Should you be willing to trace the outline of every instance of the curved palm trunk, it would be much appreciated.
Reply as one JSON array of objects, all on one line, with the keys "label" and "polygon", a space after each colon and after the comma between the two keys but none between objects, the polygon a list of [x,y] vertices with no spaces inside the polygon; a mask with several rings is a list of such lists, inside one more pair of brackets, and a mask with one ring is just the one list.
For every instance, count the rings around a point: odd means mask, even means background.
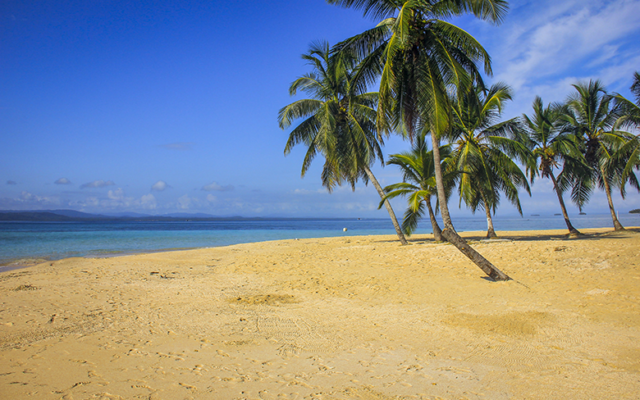
[{"label": "curved palm trunk", "polygon": [[558,197],[564,219],[566,224],[569,231],[570,237],[577,237],[583,234],[574,228],[569,219],[565,204],[563,200],[562,195],[558,188],[557,181],[553,173],[550,170],[549,173],[553,183],[553,187]]},{"label": "curved palm trunk", "polygon": [[483,201],[484,207],[486,213],[487,223],[488,228],[487,231],[487,236],[486,236],[488,239],[497,238],[497,234],[495,232],[492,219],[491,213],[491,209],[487,203],[486,198],[484,193],[481,189],[480,192]]},{"label": "curved palm trunk", "polygon": [[615,211],[611,195],[611,191],[609,183],[606,177],[605,171],[601,167],[601,175],[604,183],[605,191],[607,198],[610,211],[612,218],[615,231],[625,230],[626,229],[622,226],[617,217]]},{"label": "curved palm trunk", "polygon": [[434,238],[434,240],[438,242],[442,242],[443,240],[442,231],[437,222],[434,211],[433,210],[430,199],[430,195],[424,198],[427,206],[432,227]]},{"label": "curved palm trunk", "polygon": [[432,132],[431,136],[434,161],[434,169],[436,180],[437,191],[440,209],[444,225],[444,229],[441,234],[459,250],[487,274],[492,279],[498,281],[504,281],[512,279],[497,268],[480,254],[467,244],[465,240],[457,234],[453,226],[448,209],[443,182],[438,140]]},{"label": "curved palm trunk", "polygon": [[[408,243],[404,235],[398,222],[394,212],[388,200],[384,200],[385,206],[389,214],[397,234],[400,241],[402,245],[407,245]],[[378,182],[374,175],[367,165],[363,167],[369,179],[372,183],[378,192],[381,198],[384,198],[385,194],[382,188]]]}]

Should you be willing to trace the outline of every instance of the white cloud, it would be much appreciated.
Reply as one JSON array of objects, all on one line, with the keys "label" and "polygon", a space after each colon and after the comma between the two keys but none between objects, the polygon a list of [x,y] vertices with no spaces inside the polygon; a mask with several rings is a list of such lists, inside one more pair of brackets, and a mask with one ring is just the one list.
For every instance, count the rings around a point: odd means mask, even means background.
[{"label": "white cloud", "polygon": [[23,210],[28,209],[44,209],[52,207],[57,207],[66,205],[58,196],[42,196],[36,195],[27,191],[22,191],[18,197],[14,198],[0,198],[0,209],[19,209]]},{"label": "white cloud", "polygon": [[560,2],[548,0],[528,3],[515,9],[504,25],[487,30],[488,41],[493,42],[488,48],[493,57],[495,81],[502,81],[512,86],[516,93],[516,103],[510,108],[516,115],[527,111],[536,94],[542,96],[545,102],[565,100],[552,97],[558,95],[564,96],[573,89],[567,84],[599,77],[606,86],[622,80],[630,81],[632,73],[637,69],[639,56],[636,45],[632,50],[626,44],[632,43],[640,30],[637,17],[640,13],[640,2],[631,0],[617,0],[606,2],[591,0],[568,0]]},{"label": "white cloud", "polygon": [[147,194],[137,198],[131,196],[127,196],[125,192],[121,187],[113,190],[109,190],[105,197],[88,196],[82,200],[74,201],[69,203],[70,206],[78,207],[83,210],[94,212],[117,210],[132,210],[139,209],[150,210],[155,209],[159,206],[153,194]]},{"label": "white cloud", "polygon": [[[320,188],[322,189],[313,190],[301,189],[294,189],[292,193],[296,195],[301,195],[322,194],[329,194],[328,190],[324,188]],[[341,188],[340,186],[333,190],[337,190]]]},{"label": "white cloud", "polygon": [[62,177],[64,178],[60,178],[54,182],[54,184],[61,185],[66,185],[71,184],[71,181],[69,179]]},{"label": "white cloud", "polygon": [[83,184],[79,187],[82,189],[89,188],[101,188],[109,186],[114,186],[115,184],[113,181],[109,180],[110,181],[97,180],[95,181]]},{"label": "white cloud", "polygon": [[208,191],[230,191],[234,189],[233,185],[222,186],[217,183],[218,182],[211,182],[213,183],[203,186],[201,190]]},{"label": "white cloud", "polygon": [[85,199],[84,204],[86,206],[92,207],[96,207],[100,205],[100,202],[98,198],[93,196],[90,196]]},{"label": "white cloud", "polygon": [[123,188],[119,188],[115,190],[109,190],[107,194],[108,198],[111,200],[118,201],[122,201],[125,199],[124,194]]},{"label": "white cloud", "polygon": [[206,196],[206,200],[209,202],[215,202],[217,199],[217,197],[211,194],[209,194]]},{"label": "white cloud", "polygon": [[141,208],[149,210],[156,209],[157,205],[156,199],[155,198],[153,194],[146,194],[141,197],[140,202]]},{"label": "white cloud", "polygon": [[152,184],[151,190],[154,191],[163,191],[168,188],[170,187],[167,183],[161,180],[160,180],[153,185]]},{"label": "white cloud", "polygon": [[192,201],[192,199],[186,194],[177,199],[177,208],[181,209],[182,210],[186,210],[190,208]]}]

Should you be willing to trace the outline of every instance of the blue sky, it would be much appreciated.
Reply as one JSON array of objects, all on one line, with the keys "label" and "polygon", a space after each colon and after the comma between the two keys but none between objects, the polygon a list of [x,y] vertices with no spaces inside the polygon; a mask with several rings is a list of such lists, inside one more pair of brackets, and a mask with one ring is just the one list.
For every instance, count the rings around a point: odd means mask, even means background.
[{"label": "blue sky", "polygon": [[[337,42],[373,26],[377,21],[362,18],[359,12],[328,5],[323,0],[254,2],[243,0],[232,2],[200,1],[5,1],[0,6],[0,210],[72,209],[90,212],[137,212],[157,214],[176,212],[203,212],[216,215],[320,217],[386,217],[386,211],[376,209],[379,199],[373,187],[358,186],[355,192],[344,186],[329,194],[320,185],[321,158],[317,159],[305,178],[299,177],[304,148],[297,148],[285,158],[283,151],[288,132],[277,128],[277,111],[297,98],[288,97],[289,83],[309,69],[300,58],[313,40]],[[480,40],[492,56],[494,75],[489,81],[502,81],[514,87],[515,99],[505,110],[505,119],[528,112],[536,94],[546,102],[563,100],[578,80],[600,78],[609,90],[628,96],[633,72],[640,69],[640,1],[541,0],[512,2],[504,24],[495,26],[466,17],[453,20]],[[537,179],[531,196],[521,193],[524,214],[560,212],[549,181]],[[626,201],[616,195],[614,202],[621,213],[640,207],[640,194],[629,191]],[[384,186],[402,180],[394,167],[375,166],[374,171]],[[588,213],[607,213],[605,195],[597,192],[584,210]],[[385,154],[408,150],[408,144],[395,137],[386,141]],[[453,216],[466,216],[470,213],[454,199],[451,204]],[[516,209],[504,201],[497,215],[516,215]],[[403,201],[393,203],[399,216],[403,211]]]}]

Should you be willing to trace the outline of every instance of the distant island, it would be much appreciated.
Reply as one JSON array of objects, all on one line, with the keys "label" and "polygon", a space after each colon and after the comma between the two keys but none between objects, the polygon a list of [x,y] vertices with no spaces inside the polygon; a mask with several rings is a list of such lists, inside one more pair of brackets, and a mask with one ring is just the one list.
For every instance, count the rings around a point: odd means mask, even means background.
[{"label": "distant island", "polygon": [[151,215],[135,213],[106,214],[95,214],[87,213],[71,210],[32,210],[26,211],[0,210],[0,222],[103,222],[107,221],[130,222],[176,222],[199,221],[266,221],[281,220],[285,221],[318,219],[327,220],[352,220],[355,218],[299,218],[265,217],[219,216],[199,213],[197,214],[179,213],[160,215]]},{"label": "distant island", "polygon": [[628,213],[636,214],[640,214],[640,209],[635,209],[633,210],[632,210]]}]

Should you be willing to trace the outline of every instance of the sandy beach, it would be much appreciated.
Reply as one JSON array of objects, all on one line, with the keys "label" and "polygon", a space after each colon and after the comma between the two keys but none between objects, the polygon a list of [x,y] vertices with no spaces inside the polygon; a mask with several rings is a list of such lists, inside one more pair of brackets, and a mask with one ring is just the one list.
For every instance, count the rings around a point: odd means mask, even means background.
[{"label": "sandy beach", "polygon": [[433,242],[431,235],[414,235],[409,246],[400,246],[392,235],[279,241],[98,259],[71,258],[0,273],[0,399],[534,399],[640,399],[640,229],[633,228],[618,234],[609,229],[585,229],[583,238],[566,240],[565,231],[498,232],[500,240],[482,241],[483,232],[464,233],[474,247],[515,280],[507,282],[492,282],[451,245]]}]

